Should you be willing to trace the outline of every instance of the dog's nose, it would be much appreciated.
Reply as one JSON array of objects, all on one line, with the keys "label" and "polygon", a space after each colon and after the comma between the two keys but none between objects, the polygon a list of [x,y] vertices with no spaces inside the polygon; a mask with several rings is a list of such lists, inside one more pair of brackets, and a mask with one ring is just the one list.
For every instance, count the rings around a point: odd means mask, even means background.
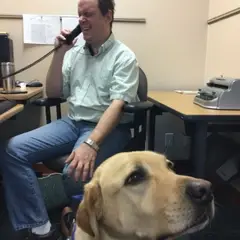
[{"label": "dog's nose", "polygon": [[213,196],[212,187],[211,183],[207,181],[192,181],[187,184],[186,191],[189,196],[191,199],[193,201],[200,204],[207,204],[213,200]]}]

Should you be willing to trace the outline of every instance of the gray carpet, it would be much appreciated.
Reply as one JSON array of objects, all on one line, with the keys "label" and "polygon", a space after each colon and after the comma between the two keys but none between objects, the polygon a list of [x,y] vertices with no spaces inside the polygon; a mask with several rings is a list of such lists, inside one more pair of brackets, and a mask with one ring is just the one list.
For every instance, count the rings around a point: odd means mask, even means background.
[{"label": "gray carpet", "polygon": [[[4,198],[4,195],[2,187],[0,187],[0,240],[20,240],[24,239],[22,237],[27,233],[23,231],[17,232],[14,231],[10,222],[9,219],[8,215]],[[51,220],[51,222],[59,224],[60,223],[61,209],[56,209],[54,210],[49,212],[49,216]]]}]

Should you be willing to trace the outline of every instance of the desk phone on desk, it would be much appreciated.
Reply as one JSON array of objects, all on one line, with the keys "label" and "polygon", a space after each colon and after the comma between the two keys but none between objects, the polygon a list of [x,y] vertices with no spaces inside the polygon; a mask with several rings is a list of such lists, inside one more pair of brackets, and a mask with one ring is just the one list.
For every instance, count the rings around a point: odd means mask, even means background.
[{"label": "desk phone on desk", "polygon": [[214,78],[209,81],[206,85],[206,86],[199,90],[197,94],[194,99],[194,103],[202,107],[212,109],[236,110],[240,110],[240,79],[228,78],[224,78],[220,77],[222,78]]}]

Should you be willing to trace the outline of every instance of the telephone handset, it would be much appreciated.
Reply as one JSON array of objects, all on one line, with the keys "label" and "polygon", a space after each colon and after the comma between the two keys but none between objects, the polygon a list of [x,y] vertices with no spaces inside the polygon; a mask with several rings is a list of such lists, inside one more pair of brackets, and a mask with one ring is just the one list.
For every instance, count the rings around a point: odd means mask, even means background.
[{"label": "telephone handset", "polygon": [[[0,80],[2,80],[9,77],[17,74],[24,71],[33,66],[44,59],[52,53],[61,47],[63,45],[59,45],[43,56],[39,59],[23,68],[16,71],[6,76],[1,77]],[[76,37],[82,32],[80,25],[78,24],[71,32],[68,36],[66,36],[65,44],[66,44],[70,45],[75,38]],[[88,44],[87,46],[91,55],[93,56],[94,54],[92,47]]]},{"label": "telephone handset", "polygon": [[66,41],[65,41],[67,45],[68,43],[68,45],[72,44],[72,42],[75,38],[76,37],[82,32],[80,25],[78,24],[71,32],[70,34],[66,36]]},{"label": "telephone handset", "polygon": [[[76,37],[82,32],[80,25],[78,24],[72,31],[69,35],[66,36],[66,39],[65,43],[69,45],[70,45],[75,38]],[[90,44],[87,44],[88,49],[91,55],[93,56],[94,54],[94,52]]]}]

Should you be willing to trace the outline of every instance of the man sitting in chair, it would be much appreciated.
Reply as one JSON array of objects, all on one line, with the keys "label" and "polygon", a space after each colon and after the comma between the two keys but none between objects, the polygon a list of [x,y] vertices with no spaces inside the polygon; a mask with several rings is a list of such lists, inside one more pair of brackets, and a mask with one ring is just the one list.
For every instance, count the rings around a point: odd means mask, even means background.
[{"label": "man sitting in chair", "polygon": [[[130,130],[128,126],[129,116],[121,113],[125,102],[138,102],[137,92],[138,86],[139,68],[135,55],[127,46],[115,39],[112,30],[112,25],[114,13],[114,0],[78,0],[78,7],[79,21],[84,39],[79,41],[74,40],[71,46],[62,43],[70,32],[64,29],[56,39],[56,45],[63,44],[54,54],[47,76],[46,85],[46,92],[48,97],[53,98],[63,97],[68,99],[69,109],[68,116],[29,132],[11,138],[8,142],[1,157],[0,166],[6,193],[6,201],[10,219],[15,230],[29,229],[29,239],[59,239],[59,234],[50,223],[47,212],[37,178],[32,168],[32,164],[43,161],[72,152],[67,160],[68,167],[67,172],[75,179],[85,181],[91,177],[95,168],[103,161],[114,154],[123,151],[131,136]],[[92,45],[94,56],[91,55],[87,45]]]}]

